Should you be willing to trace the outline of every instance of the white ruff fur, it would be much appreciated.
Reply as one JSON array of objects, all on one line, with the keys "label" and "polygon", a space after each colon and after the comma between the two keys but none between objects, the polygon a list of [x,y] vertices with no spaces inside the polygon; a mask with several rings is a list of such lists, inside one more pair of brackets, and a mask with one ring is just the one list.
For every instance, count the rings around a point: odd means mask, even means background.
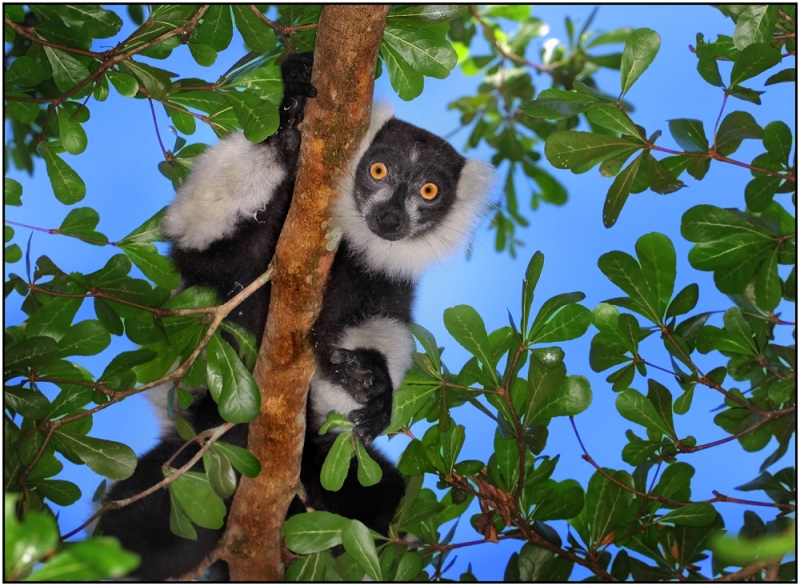
[{"label": "white ruff fur", "polygon": [[197,157],[188,176],[179,189],[162,222],[162,232],[181,248],[202,250],[217,240],[233,235],[236,225],[241,218],[254,217],[257,211],[264,210],[269,203],[275,190],[286,175],[286,170],[275,160],[274,147],[249,142],[242,133],[238,132],[229,135]]},{"label": "white ruff fur", "polygon": [[489,206],[488,196],[495,180],[495,170],[492,165],[476,159],[467,159],[461,172],[457,188],[456,199],[448,213],[433,229],[420,236],[393,241],[385,240],[375,235],[369,228],[363,215],[358,210],[353,192],[355,173],[358,164],[380,128],[392,117],[390,108],[387,104],[379,103],[374,106],[371,126],[351,164],[351,168],[344,181],[340,184],[339,195],[334,207],[334,216],[348,242],[359,256],[364,259],[368,269],[394,277],[415,281],[426,268],[435,262],[440,262],[461,248]]},{"label": "white ruff fur", "polygon": [[[375,350],[383,354],[386,361],[393,388],[398,388],[411,365],[414,346],[413,340],[407,327],[399,321],[391,318],[374,317],[356,326],[347,328],[337,342],[336,346],[350,350],[364,349]],[[346,416],[351,411],[365,407],[353,399],[350,394],[337,385],[323,379],[317,370],[311,381],[310,398],[314,414],[321,424],[328,412],[333,410]]]}]

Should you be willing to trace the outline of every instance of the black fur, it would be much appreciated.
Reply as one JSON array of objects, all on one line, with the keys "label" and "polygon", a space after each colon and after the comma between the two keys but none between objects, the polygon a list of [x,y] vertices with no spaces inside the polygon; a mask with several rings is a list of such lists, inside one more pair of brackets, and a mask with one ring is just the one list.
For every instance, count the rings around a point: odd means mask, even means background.
[{"label": "black fur", "polygon": [[[339,350],[332,344],[345,327],[359,324],[371,316],[394,317],[409,324],[413,290],[412,282],[392,282],[389,278],[363,270],[344,242],[335,257],[321,312],[312,333],[319,369],[330,379],[342,383],[364,407],[349,414],[357,424],[355,434],[368,443],[387,427],[391,414],[393,389],[385,361],[379,352]],[[290,202],[296,173],[300,136],[298,125],[302,120],[306,98],[317,94],[309,82],[311,63],[309,57],[293,57],[282,67],[285,86],[280,129],[264,143],[276,146],[287,174],[267,207],[256,216],[239,222],[234,236],[217,241],[204,250],[186,250],[174,245],[171,254],[182,275],[185,286],[200,284],[212,287],[226,301],[265,271],[272,257]],[[100,534],[117,536],[124,547],[141,555],[142,563],[131,575],[146,582],[178,577],[194,569],[214,548],[225,529],[213,530],[197,527],[197,542],[174,536],[169,527],[169,491],[160,490],[127,507],[105,513],[97,526]],[[386,534],[397,505],[404,494],[403,477],[389,461],[370,445],[366,448],[383,470],[382,480],[375,486],[363,487],[356,478],[357,466],[355,458],[342,490],[333,493],[320,486],[321,467],[336,435],[332,432],[320,437],[315,419],[309,416],[301,467],[301,479],[307,495],[307,506],[357,519],[381,534]],[[141,492],[163,479],[162,466],[184,442],[175,433],[139,459],[134,475],[113,485],[105,498],[109,500],[123,499]],[[235,310],[229,318],[248,329],[260,340],[266,322],[270,295],[269,282]],[[203,393],[192,405],[187,416],[197,431],[223,424],[210,393]],[[247,426],[236,426],[221,439],[246,448]],[[191,445],[174,460],[174,468],[183,465],[199,448]],[[225,578],[228,572],[224,567],[215,567],[214,577]],[[296,498],[289,514],[305,510]],[[202,470],[201,462],[194,469]]]}]

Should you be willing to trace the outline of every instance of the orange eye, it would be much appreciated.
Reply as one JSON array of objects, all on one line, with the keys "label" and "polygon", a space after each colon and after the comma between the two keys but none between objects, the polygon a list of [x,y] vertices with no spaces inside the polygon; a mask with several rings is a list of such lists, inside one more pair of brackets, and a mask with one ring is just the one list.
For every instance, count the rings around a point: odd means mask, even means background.
[{"label": "orange eye", "polygon": [[377,162],[371,165],[370,169],[370,173],[372,177],[376,179],[381,180],[388,174],[388,170],[386,166],[382,163]]},{"label": "orange eye", "polygon": [[424,199],[429,200],[433,200],[438,194],[438,188],[435,184],[431,183],[427,183],[420,189],[420,193]]}]

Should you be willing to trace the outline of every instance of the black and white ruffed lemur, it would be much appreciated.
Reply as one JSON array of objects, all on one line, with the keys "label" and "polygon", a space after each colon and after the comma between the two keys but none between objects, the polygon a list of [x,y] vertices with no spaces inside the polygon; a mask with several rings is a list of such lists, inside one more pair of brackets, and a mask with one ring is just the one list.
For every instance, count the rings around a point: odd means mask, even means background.
[{"label": "black and white ruffed lemur", "polygon": [[[409,330],[415,285],[423,269],[458,249],[484,212],[494,171],[487,163],[464,158],[440,137],[395,118],[389,105],[378,103],[373,108],[370,126],[341,185],[333,217],[343,235],[330,271],[321,310],[311,333],[317,368],[311,380],[301,478],[309,507],[359,520],[384,536],[404,491],[403,477],[391,463],[369,444],[390,422],[393,395],[411,364],[414,345]],[[312,54],[292,55],[281,67],[285,86],[278,131],[260,144],[251,143],[240,133],[233,133],[199,155],[162,221],[162,230],[172,244],[171,254],[186,287],[197,284],[213,287],[224,302],[267,270],[290,204],[298,165],[300,130],[306,100],[317,94],[310,82]],[[185,575],[213,550],[224,530],[197,529],[197,541],[174,536],[169,527],[170,500],[167,490],[160,490],[124,508],[106,512],[97,524],[100,533],[117,537],[124,547],[141,555],[141,565],[130,576],[147,582]],[[320,486],[321,466],[336,436],[336,430],[320,436],[319,429],[331,409],[346,415],[356,424],[354,432],[383,470],[382,481],[366,488],[357,481],[355,459],[343,487],[335,493]],[[161,466],[184,443],[171,426],[157,446],[140,458],[134,475],[111,486],[106,499],[122,499],[141,492],[163,479]],[[229,319],[248,329],[260,341],[266,323],[270,294],[269,282],[232,312]],[[195,393],[195,401],[184,415],[198,432],[224,423],[209,392]],[[246,447],[247,427],[239,424],[222,437],[226,442]],[[172,465],[182,466],[197,447],[183,451]],[[164,390],[159,401],[165,409]]]}]

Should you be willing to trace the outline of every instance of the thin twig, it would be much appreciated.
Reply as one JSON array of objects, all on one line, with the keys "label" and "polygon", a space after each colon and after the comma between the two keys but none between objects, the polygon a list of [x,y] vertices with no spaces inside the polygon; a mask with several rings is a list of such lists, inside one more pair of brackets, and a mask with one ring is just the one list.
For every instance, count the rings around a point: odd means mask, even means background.
[{"label": "thin twig", "polygon": [[583,443],[574,421],[574,418],[570,416],[570,421],[572,425],[574,432],[583,452],[582,458],[588,462],[606,478],[614,484],[642,498],[674,506],[684,506],[701,502],[706,503],[725,502],[777,508],[788,512],[792,512],[796,509],[793,505],[782,503],[763,502],[755,501],[746,501],[726,496],[716,491],[711,491],[716,497],[700,501],[688,502],[679,501],[658,495],[643,492],[631,487],[615,478],[607,472],[598,464],[594,460],[588,453]]},{"label": "thin twig", "polygon": [[88,520],[72,531],[62,536],[62,542],[73,536],[87,526],[101,515],[104,511],[120,509],[144,498],[162,488],[167,486],[179,478],[193,467],[221,436],[236,424],[229,422],[217,427],[207,430],[203,433],[208,433],[208,440],[186,464],[161,481],[142,492],[128,498],[114,501],[108,501],[93,515]]}]

